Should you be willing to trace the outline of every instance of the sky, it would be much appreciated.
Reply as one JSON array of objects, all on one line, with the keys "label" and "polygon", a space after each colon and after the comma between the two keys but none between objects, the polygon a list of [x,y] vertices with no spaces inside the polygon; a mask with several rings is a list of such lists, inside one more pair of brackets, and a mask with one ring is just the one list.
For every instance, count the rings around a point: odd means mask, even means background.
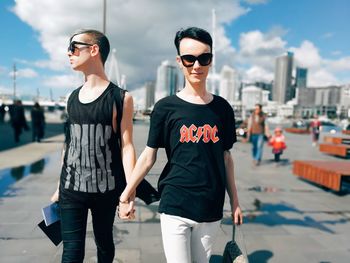
[{"label": "sky", "polygon": [[[294,52],[294,66],[306,67],[309,71],[308,86],[321,86],[350,84],[350,28],[350,1],[346,0],[179,0],[107,0],[106,32],[111,44],[111,48],[115,48],[120,72],[126,76],[127,89],[136,97],[144,96],[139,91],[146,81],[155,80],[157,68],[163,60],[175,60],[176,51],[172,41],[177,30],[191,26],[198,26],[212,32],[212,8],[216,13],[216,69],[219,73],[224,64],[236,69],[244,82],[263,81],[272,81],[274,76],[275,59],[287,51]],[[0,94],[13,94],[13,66],[16,62],[17,72],[16,91],[18,95],[42,96],[49,98],[51,93],[54,99],[66,95],[83,82],[82,75],[70,69],[66,52],[69,38],[77,29],[92,28],[102,31],[103,23],[103,0],[88,0],[82,1],[58,0],[0,0]]]}]

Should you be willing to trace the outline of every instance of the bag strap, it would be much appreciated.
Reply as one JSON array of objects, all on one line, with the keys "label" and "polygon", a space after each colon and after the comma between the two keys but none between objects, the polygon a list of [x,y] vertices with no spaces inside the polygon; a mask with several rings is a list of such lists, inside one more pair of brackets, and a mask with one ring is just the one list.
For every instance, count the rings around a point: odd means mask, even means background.
[{"label": "bag strap", "polygon": [[235,242],[235,237],[236,227],[237,229],[238,237],[239,241],[235,243],[237,243],[241,245],[241,248],[243,256],[247,259],[248,255],[247,253],[247,249],[246,247],[244,235],[242,230],[241,226],[235,225],[235,223],[233,223],[232,237],[232,241]]}]

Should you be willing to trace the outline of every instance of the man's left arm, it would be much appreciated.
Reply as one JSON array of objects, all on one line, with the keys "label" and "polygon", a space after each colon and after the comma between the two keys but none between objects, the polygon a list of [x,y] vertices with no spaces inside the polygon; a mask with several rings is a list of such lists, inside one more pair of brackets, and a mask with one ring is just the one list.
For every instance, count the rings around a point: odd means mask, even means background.
[{"label": "man's left arm", "polygon": [[232,218],[235,224],[242,224],[243,222],[243,215],[240,207],[239,204],[238,196],[235,182],[234,171],[234,164],[233,159],[229,150],[225,150],[227,151],[224,151],[224,158],[226,174],[226,188],[230,199],[230,203],[232,212]]}]

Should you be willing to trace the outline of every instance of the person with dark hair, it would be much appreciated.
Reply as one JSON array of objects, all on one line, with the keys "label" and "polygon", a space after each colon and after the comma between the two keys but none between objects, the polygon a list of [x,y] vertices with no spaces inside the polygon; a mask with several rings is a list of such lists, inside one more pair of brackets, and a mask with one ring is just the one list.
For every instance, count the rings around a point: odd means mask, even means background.
[{"label": "person with dark hair", "polygon": [[33,107],[31,111],[32,131],[32,139],[33,143],[35,141],[40,142],[43,137],[44,137],[45,121],[44,111],[43,110],[38,102],[36,102]]},{"label": "person with dark hair", "polygon": [[314,114],[314,119],[310,122],[310,126],[312,135],[312,146],[317,146],[318,141],[319,139],[321,123],[319,119],[317,114]]},{"label": "person with dark hair", "polygon": [[6,110],[5,111],[5,106],[6,105],[2,104],[0,106],[0,123],[3,123],[5,118]]},{"label": "person with dark hair", "polygon": [[13,105],[10,108],[10,112],[11,124],[13,128],[14,132],[14,138],[17,144],[20,140],[20,136],[22,132],[23,128],[25,130],[29,130],[25,116],[24,109],[23,105],[21,100],[15,100]]},{"label": "person with dark hair", "polygon": [[133,208],[129,203],[130,197],[138,185],[155,163],[158,148],[165,148],[168,161],[159,178],[158,186],[161,196],[159,207],[163,245],[167,262],[185,263],[196,262],[204,263],[209,261],[215,236],[219,228],[223,213],[223,207],[226,189],[230,198],[233,219],[235,224],[241,224],[243,219],[238,199],[234,176],[234,165],[230,150],[236,141],[234,112],[229,103],[224,99],[207,91],[206,82],[212,59],[212,39],[208,32],[200,28],[192,27],[176,33],[174,42],[178,53],[176,59],[184,75],[186,83],[184,88],[176,94],[159,100],[155,105],[151,115],[151,123],[146,147],[138,159],[129,182],[120,197],[120,207],[119,214],[120,218],[128,218]]},{"label": "person with dark hair", "polygon": [[262,157],[263,149],[264,142],[266,138],[270,137],[269,130],[266,120],[266,115],[262,110],[262,105],[260,104],[256,104],[255,109],[251,115],[248,120],[247,136],[246,140],[251,142],[252,144],[252,149],[253,165],[255,166],[260,165]]},{"label": "person with dark hair", "polygon": [[[58,188],[51,198],[53,202],[59,201],[61,220],[61,229],[63,244],[62,262],[84,262],[85,242],[88,212],[91,211],[93,231],[97,250],[97,262],[102,263],[112,263],[115,255],[115,248],[113,238],[113,225],[120,192],[124,177],[128,180],[133,169],[136,159],[132,138],[133,97],[108,80],[105,72],[104,65],[110,49],[107,37],[101,32],[94,30],[80,30],[69,39],[68,56],[72,69],[84,73],[85,81],[83,85],[72,92],[67,103],[68,127],[68,133],[63,154],[63,163]],[[128,215],[132,218],[132,212]]]}]

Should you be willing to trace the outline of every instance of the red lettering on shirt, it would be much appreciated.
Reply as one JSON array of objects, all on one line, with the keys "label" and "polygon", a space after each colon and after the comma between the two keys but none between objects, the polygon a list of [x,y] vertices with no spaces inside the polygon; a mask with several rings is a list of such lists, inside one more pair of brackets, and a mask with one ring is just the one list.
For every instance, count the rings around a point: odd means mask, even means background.
[{"label": "red lettering on shirt", "polygon": [[180,140],[178,140],[182,143],[187,142],[197,143],[202,140],[205,143],[209,143],[211,140],[214,144],[220,140],[218,136],[217,137],[218,130],[217,126],[212,127],[208,124],[206,124],[202,126],[197,127],[197,126],[193,124],[188,127],[184,124],[180,129]]}]

